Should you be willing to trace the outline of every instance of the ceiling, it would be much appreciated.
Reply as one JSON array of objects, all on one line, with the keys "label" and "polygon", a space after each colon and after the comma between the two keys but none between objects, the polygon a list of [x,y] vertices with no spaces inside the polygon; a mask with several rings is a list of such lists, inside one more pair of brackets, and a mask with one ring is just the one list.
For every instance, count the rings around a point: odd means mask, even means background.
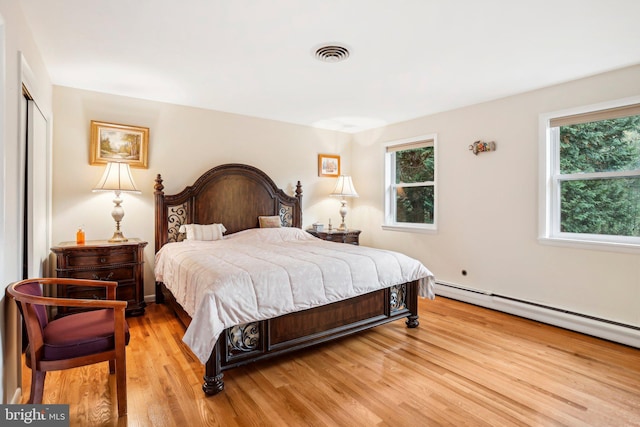
[{"label": "ceiling", "polygon": [[[287,0],[18,0],[44,59],[53,84],[70,87],[196,107],[348,132],[355,132],[494,99],[640,63],[640,0],[546,0],[526,1],[500,0]],[[319,62],[314,56],[316,48],[327,43],[340,43],[351,51],[348,60],[333,63]]]}]

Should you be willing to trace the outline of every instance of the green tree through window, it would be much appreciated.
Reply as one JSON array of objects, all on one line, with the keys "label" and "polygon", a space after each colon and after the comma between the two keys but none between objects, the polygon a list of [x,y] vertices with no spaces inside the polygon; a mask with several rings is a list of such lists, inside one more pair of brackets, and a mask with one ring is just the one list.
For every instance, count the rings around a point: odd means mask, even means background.
[{"label": "green tree through window", "polygon": [[434,152],[433,147],[423,147],[396,152],[396,222],[408,223],[429,224],[433,223],[434,207],[434,189],[432,185],[426,186],[407,186],[402,184],[412,184],[434,181]]},{"label": "green tree through window", "polygon": [[559,146],[560,190],[560,232],[640,237],[640,177],[637,173],[640,169],[640,115],[560,126]]}]

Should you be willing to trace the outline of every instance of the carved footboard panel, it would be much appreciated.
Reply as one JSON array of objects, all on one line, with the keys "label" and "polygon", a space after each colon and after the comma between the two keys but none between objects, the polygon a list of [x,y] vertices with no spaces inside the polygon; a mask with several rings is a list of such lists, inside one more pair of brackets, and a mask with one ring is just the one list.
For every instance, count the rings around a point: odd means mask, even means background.
[{"label": "carved footboard panel", "polygon": [[[203,388],[204,392],[209,395],[217,394],[224,389],[223,371],[354,334],[366,329],[406,317],[406,326],[413,328],[418,326],[418,281],[383,289],[350,299],[258,322],[241,325],[226,329],[218,340],[210,358],[206,364]],[[164,301],[170,304],[184,325],[188,326],[190,318],[175,301],[170,293],[162,283],[157,283],[159,293],[164,296]]]}]

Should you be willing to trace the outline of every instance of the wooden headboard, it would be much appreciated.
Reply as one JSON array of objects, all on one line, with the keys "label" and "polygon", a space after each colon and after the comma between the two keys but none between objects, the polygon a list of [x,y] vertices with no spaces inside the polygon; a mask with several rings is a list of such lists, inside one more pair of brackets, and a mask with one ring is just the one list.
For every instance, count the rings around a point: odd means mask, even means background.
[{"label": "wooden headboard", "polygon": [[203,224],[222,223],[229,234],[259,226],[258,216],[280,216],[283,226],[302,227],[302,212],[301,208],[302,190],[299,180],[296,185],[295,196],[290,196],[276,186],[273,180],[262,171],[252,166],[241,164],[226,164],[212,168],[197,179],[192,186],[188,186],[176,195],[164,195],[161,174],[157,175],[154,186],[155,204],[155,247],[156,253],[165,243],[178,241],[182,238],[178,230],[182,224]]}]

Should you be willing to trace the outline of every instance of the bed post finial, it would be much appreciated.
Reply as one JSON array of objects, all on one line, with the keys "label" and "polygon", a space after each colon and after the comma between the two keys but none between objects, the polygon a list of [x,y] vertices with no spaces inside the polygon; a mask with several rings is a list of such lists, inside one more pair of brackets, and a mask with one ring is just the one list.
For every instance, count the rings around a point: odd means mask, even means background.
[{"label": "bed post finial", "polygon": [[162,194],[163,192],[164,187],[162,183],[163,181],[161,177],[161,174],[157,174],[157,176],[155,180],[156,184],[154,186],[154,190],[155,190],[154,194]]},{"label": "bed post finial", "polygon": [[299,200],[301,200],[302,196],[302,188],[301,181],[298,180],[296,185],[295,196]]}]

